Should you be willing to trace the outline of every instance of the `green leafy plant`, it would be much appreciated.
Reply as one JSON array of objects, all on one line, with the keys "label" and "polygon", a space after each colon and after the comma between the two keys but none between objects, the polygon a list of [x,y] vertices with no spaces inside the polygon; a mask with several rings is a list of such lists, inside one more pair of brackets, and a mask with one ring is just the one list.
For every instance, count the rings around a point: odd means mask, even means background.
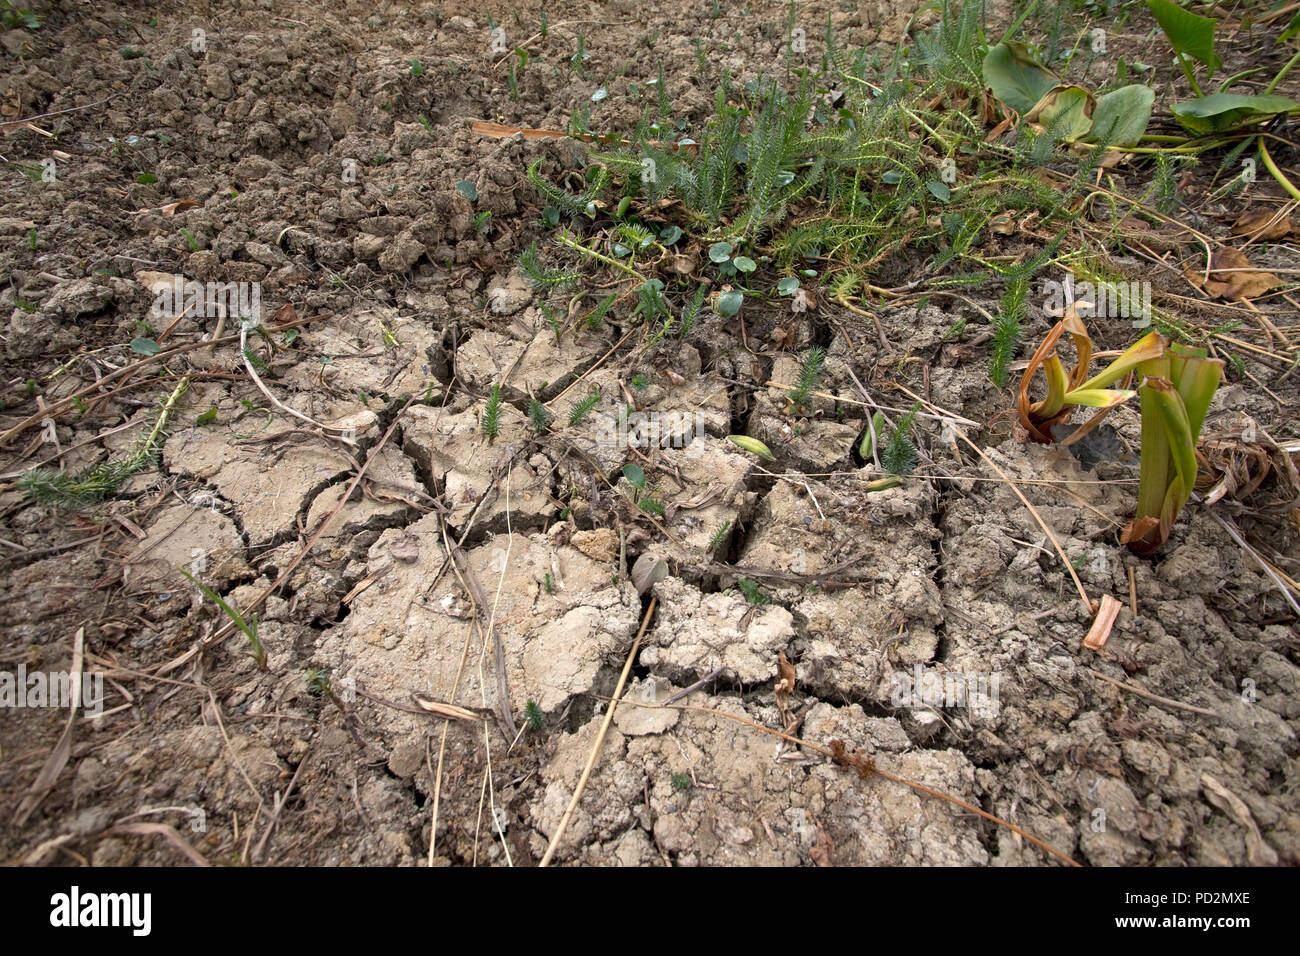
[{"label": "green leafy plant", "polygon": [[42,16],[30,10],[13,6],[11,0],[0,0],[0,24],[9,29],[19,28],[34,29],[40,28],[44,22]]},{"label": "green leafy plant", "polygon": [[630,463],[623,466],[622,472],[624,477],[634,489],[633,498],[634,502],[638,501],[640,493],[646,488],[647,478],[644,471],[638,466]]},{"label": "green leafy plant", "polygon": [[1139,555],[1152,555],[1167,539],[1174,523],[1194,488],[1197,475],[1196,445],[1208,408],[1222,378],[1224,362],[1209,358],[1205,350],[1173,343],[1159,356],[1140,363],[1136,371],[1145,378],[1139,390],[1141,397],[1141,460],[1137,510],[1134,519],[1124,530],[1120,540]]},{"label": "green leafy plant", "polygon": [[995,97],[1007,107],[1022,114],[1025,121],[1063,142],[1103,143],[1108,146],[1125,147],[1136,146],[1146,129],[1154,102],[1154,92],[1146,85],[1132,84],[1098,97],[1083,87],[1064,82],[1052,71],[1035,60],[1023,43],[1004,42],[993,47],[984,57],[981,71]]},{"label": "green leafy plant", "polygon": [[670,778],[670,783],[674,791],[684,792],[692,787],[692,781],[690,775],[684,772],[678,772],[672,774]]},{"label": "green leafy plant", "polygon": [[1223,65],[1215,50],[1215,28],[1218,21],[1191,13],[1170,0],[1147,0],[1147,5],[1175,52],[1189,84],[1199,97],[1201,92],[1188,60],[1194,58],[1206,66],[1210,77]]},{"label": "green leafy plant", "polygon": [[737,580],[736,585],[750,604],[755,605],[763,605],[768,603],[767,598],[761,593],[757,584],[753,580],[742,578]]}]

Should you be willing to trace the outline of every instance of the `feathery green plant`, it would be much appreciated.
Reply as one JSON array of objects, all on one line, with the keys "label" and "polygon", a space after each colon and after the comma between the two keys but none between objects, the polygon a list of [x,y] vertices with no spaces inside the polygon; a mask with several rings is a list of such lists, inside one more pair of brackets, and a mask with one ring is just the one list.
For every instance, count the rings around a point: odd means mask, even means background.
[{"label": "feathery green plant", "polygon": [[66,509],[100,501],[114,493],[132,476],[156,461],[167,435],[166,426],[179,400],[188,388],[189,381],[188,376],[180,380],[159,409],[150,429],[137,440],[129,455],[91,465],[72,474],[41,468],[35,469],[19,479],[18,487],[38,504],[53,504]]},{"label": "feathery green plant", "polygon": [[731,520],[726,520],[716,529],[711,538],[708,546],[706,550],[708,554],[712,555],[716,552],[724,540],[731,526]]},{"label": "feathery green plant", "polygon": [[679,340],[684,341],[696,324],[707,293],[707,286],[700,284],[697,288],[695,294],[683,310],[678,325],[678,334]]},{"label": "feathery green plant", "polygon": [[826,355],[825,350],[819,347],[814,347],[807,352],[802,360],[798,385],[789,395],[789,410],[792,412],[803,408],[807,403],[810,391],[815,387],[819,379]]},{"label": "feathery green plant", "polygon": [[502,399],[501,387],[499,383],[494,383],[483,412],[480,423],[483,435],[490,441],[498,437],[500,426],[500,415]]},{"label": "feathery green plant", "polygon": [[600,401],[601,397],[600,392],[594,392],[585,398],[570,412],[569,422],[570,427],[579,425],[588,412]]},{"label": "feathery green plant", "polygon": [[551,420],[551,415],[544,405],[535,398],[529,400],[528,411],[528,418],[534,430],[539,434],[545,432],[549,427]]},{"label": "feathery green plant", "polygon": [[582,273],[575,270],[553,269],[545,267],[541,263],[536,242],[532,242],[520,255],[519,266],[534,288],[559,290],[573,286],[583,278]]},{"label": "feathery green plant", "polygon": [[617,292],[613,292],[605,296],[593,311],[586,317],[585,322],[589,328],[599,328],[602,324],[607,313],[618,297]]},{"label": "feathery green plant", "polygon": [[537,192],[546,202],[572,217],[587,216],[593,204],[603,192],[608,184],[608,171],[602,167],[594,167],[594,171],[588,179],[586,190],[579,194],[573,194],[557,186],[541,175],[539,171],[542,160],[533,161],[526,171],[526,176]]},{"label": "feathery green plant", "polygon": [[913,423],[921,404],[917,401],[891,432],[888,439],[880,449],[881,468],[893,475],[904,477],[912,473],[918,461],[917,449],[907,434]]},{"label": "feathery green plant", "polygon": [[1008,283],[1001,302],[1002,308],[1001,314],[996,318],[993,329],[993,341],[990,360],[990,378],[998,388],[1005,387],[1010,363],[1017,353],[1020,344],[1022,331],[1021,321],[1024,315],[1026,297],[1029,286],[1028,280],[1021,278]]},{"label": "feathery green plant", "polygon": [[525,707],[525,720],[529,729],[535,732],[539,732],[545,727],[545,716],[538,704],[533,699],[529,698],[526,702]]}]

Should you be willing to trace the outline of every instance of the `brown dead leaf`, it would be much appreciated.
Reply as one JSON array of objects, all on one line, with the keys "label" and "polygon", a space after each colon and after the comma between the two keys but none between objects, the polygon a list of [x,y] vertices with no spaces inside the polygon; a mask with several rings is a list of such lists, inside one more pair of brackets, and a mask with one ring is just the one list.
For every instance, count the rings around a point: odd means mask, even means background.
[{"label": "brown dead leaf", "polygon": [[152,212],[157,212],[164,216],[172,216],[177,212],[189,208],[198,207],[201,205],[198,201],[191,199],[185,199],[171,203],[165,204],[159,207],[147,207],[136,210],[134,214],[139,215]]},{"label": "brown dead leaf", "polygon": [[818,867],[834,867],[833,857],[834,845],[832,839],[825,830],[818,826],[816,839],[809,852],[812,860]]},{"label": "brown dead leaf", "polygon": [[1262,208],[1256,208],[1244,214],[1233,223],[1232,230],[1233,235],[1245,236],[1251,241],[1270,241],[1280,239],[1292,234],[1300,234],[1294,221],[1288,216],[1280,215],[1278,211]]},{"label": "brown dead leaf", "polygon": [[533,141],[551,139],[565,138],[569,135],[565,131],[510,126],[484,121],[472,121],[472,128],[475,133],[495,139],[506,138],[521,132],[525,139]]},{"label": "brown dead leaf", "polygon": [[1118,613],[1122,608],[1122,604],[1110,594],[1103,594],[1100,607],[1090,630],[1083,641],[1083,647],[1093,651],[1100,651],[1106,643],[1116,620]]},{"label": "brown dead leaf", "polygon": [[693,256],[680,254],[673,256],[668,269],[680,275],[688,275],[694,272],[697,267],[698,263]]},{"label": "brown dead leaf", "polygon": [[424,712],[451,720],[479,721],[483,719],[479,713],[456,705],[423,697],[417,694],[412,694],[412,699],[419,708]]},{"label": "brown dead leaf", "polygon": [[774,350],[778,352],[783,351],[790,350],[793,346],[795,339],[795,334],[792,328],[788,329],[783,327],[776,326],[769,335]]},{"label": "brown dead leaf", "polygon": [[779,679],[775,689],[776,693],[788,696],[794,691],[796,679],[796,670],[786,657],[783,651],[779,651],[778,664]]},{"label": "brown dead leaf", "polygon": [[1176,251],[1180,245],[1193,239],[1193,233],[1185,227],[1171,224],[1168,228],[1155,228],[1144,220],[1135,216],[1127,216],[1119,222],[1122,237],[1140,243],[1155,252],[1162,253]]},{"label": "brown dead leaf", "polygon": [[1231,301],[1255,298],[1282,284],[1282,279],[1270,272],[1253,269],[1248,259],[1240,250],[1230,247],[1225,247],[1213,253],[1208,281],[1200,270],[1188,270],[1186,274],[1189,280],[1213,297]]}]

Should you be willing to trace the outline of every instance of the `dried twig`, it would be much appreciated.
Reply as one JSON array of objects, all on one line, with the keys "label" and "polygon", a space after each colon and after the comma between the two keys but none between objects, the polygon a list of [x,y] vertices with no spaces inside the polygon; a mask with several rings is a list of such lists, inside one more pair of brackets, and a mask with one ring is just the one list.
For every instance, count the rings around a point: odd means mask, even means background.
[{"label": "dried twig", "polygon": [[634,660],[657,604],[657,597],[652,597],[643,618],[641,626],[629,652],[612,697],[608,703],[605,716],[584,769],[569,803],[539,865],[543,867],[549,866],[582,794],[598,758],[600,750],[613,718]]}]

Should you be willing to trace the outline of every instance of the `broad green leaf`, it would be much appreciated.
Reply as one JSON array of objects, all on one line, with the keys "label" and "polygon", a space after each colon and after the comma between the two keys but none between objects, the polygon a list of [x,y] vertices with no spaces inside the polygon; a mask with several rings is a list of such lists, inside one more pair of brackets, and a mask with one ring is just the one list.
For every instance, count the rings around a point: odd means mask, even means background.
[{"label": "broad green leaf", "polygon": [[1223,66],[1215,51],[1214,34],[1217,21],[1190,13],[1170,0],[1148,0],[1148,7],[1161,27],[1175,52],[1193,57],[1207,67],[1210,77]]},{"label": "broad green leaf", "polygon": [[743,302],[743,293],[737,290],[724,292],[717,298],[716,310],[719,315],[728,318],[737,315]]},{"label": "broad green leaf", "polygon": [[129,347],[134,351],[141,355],[150,356],[157,354],[161,351],[160,347],[154,339],[146,337],[137,337],[129,342]]},{"label": "broad green leaf", "polygon": [[1092,142],[1106,142],[1109,146],[1122,148],[1136,146],[1148,125],[1154,100],[1154,91],[1144,85],[1129,85],[1097,98],[1091,131],[1086,140]]},{"label": "broad green leaf", "polygon": [[727,261],[731,256],[733,249],[732,245],[727,242],[719,242],[712,245],[709,250],[709,257],[712,262],[719,263]]},{"label": "broad green leaf", "polygon": [[1031,109],[1050,90],[1059,83],[1057,75],[1035,61],[1024,44],[1010,42],[1001,43],[989,50],[983,61],[983,73],[985,82],[992,90],[996,98],[1012,110],[1023,113]]},{"label": "broad green leaf", "polygon": [[1175,104],[1171,108],[1172,113],[1185,128],[1198,133],[1227,131],[1253,119],[1262,118],[1299,110],[1300,104],[1293,100],[1275,95],[1253,95],[1219,93]]},{"label": "broad green leaf", "polygon": [[644,488],[646,483],[646,476],[644,472],[640,467],[633,464],[628,464],[623,467],[623,475],[632,485],[638,489]]},{"label": "broad green leaf", "polygon": [[463,195],[471,202],[476,202],[478,197],[477,187],[475,183],[466,179],[457,182],[454,188]]},{"label": "broad green leaf", "polygon": [[750,273],[756,270],[757,265],[751,258],[744,256],[738,256],[733,259],[734,266],[740,271],[746,273]]},{"label": "broad green leaf", "polygon": [[935,198],[942,202],[947,202],[950,198],[950,191],[947,185],[939,180],[931,180],[926,184],[929,191]]},{"label": "broad green leaf", "polygon": [[798,279],[794,277],[784,277],[778,281],[777,286],[778,292],[783,295],[793,295],[800,287],[800,283]]},{"label": "broad green leaf", "polygon": [[1092,118],[1095,107],[1095,101],[1090,92],[1080,86],[1062,85],[1054,88],[1044,95],[1025,116],[1026,121],[1041,124],[1062,142],[1073,142],[1087,135],[1093,126]]}]

